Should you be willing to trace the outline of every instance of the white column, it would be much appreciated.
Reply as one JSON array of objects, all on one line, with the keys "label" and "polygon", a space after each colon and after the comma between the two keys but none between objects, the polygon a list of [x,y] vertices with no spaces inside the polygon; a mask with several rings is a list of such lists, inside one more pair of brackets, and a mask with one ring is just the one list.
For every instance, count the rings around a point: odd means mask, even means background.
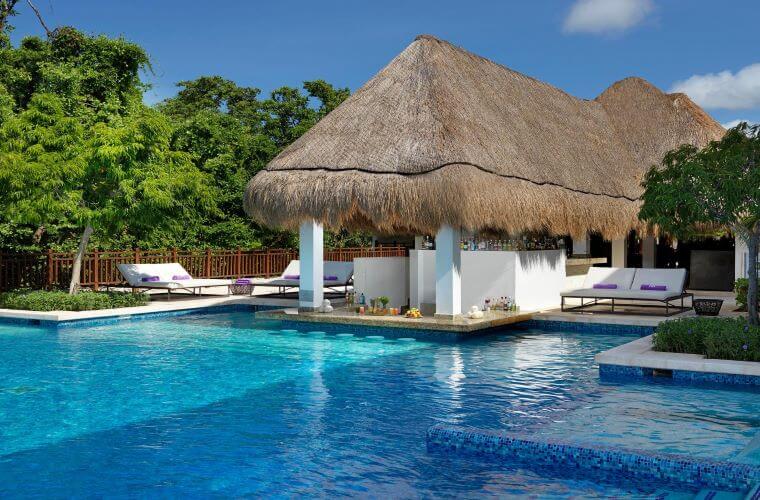
[{"label": "white column", "polygon": [[436,316],[453,317],[461,314],[461,231],[448,226],[442,226],[436,236],[435,264],[436,278]]},{"label": "white column", "polygon": [[647,236],[642,239],[642,268],[656,268],[656,257],[657,243],[655,237],[651,236]]},{"label": "white column", "polygon": [[414,239],[414,250],[423,250],[424,248],[424,237],[422,236],[415,236]]},{"label": "white column", "polygon": [[748,249],[746,243],[741,238],[737,237],[735,239],[735,279],[745,278],[749,275],[747,273],[748,269]]},{"label": "white column", "polygon": [[615,267],[622,268],[626,267],[627,263],[627,243],[625,238],[614,240],[613,239],[612,244],[611,267]]},{"label": "white column", "polygon": [[572,255],[588,255],[590,252],[590,240],[588,236],[576,238],[572,238]]},{"label": "white column", "polygon": [[299,232],[300,285],[299,290],[299,310],[306,311],[316,310],[321,304],[323,300],[323,226],[315,221],[309,221],[301,224]]}]

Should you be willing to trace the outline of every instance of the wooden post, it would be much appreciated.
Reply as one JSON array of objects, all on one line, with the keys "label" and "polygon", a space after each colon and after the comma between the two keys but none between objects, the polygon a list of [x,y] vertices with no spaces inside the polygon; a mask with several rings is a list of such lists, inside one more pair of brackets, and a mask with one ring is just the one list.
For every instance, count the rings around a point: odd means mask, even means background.
[{"label": "wooden post", "polygon": [[271,255],[270,250],[268,247],[264,255],[264,274],[267,278],[271,276]]},{"label": "wooden post", "polygon": [[47,289],[51,289],[54,282],[54,265],[53,254],[52,249],[48,248],[47,253],[47,264],[48,268],[47,279]]},{"label": "wooden post", "polygon": [[135,248],[134,253],[134,259],[136,264],[139,264],[140,262],[140,252],[139,248]]},{"label": "wooden post", "polygon": [[236,256],[236,274],[238,278],[242,277],[241,270],[242,272],[242,253],[240,248],[238,246]]},{"label": "wooden post", "polygon": [[178,248],[174,247],[171,252],[172,262],[176,263],[177,261],[178,263],[177,249]]},{"label": "wooden post", "polygon": [[211,249],[207,247],[206,251],[205,270],[205,277],[210,279],[211,275]]},{"label": "wooden post", "polygon": [[99,275],[100,271],[99,260],[99,250],[95,249],[93,253],[93,268],[94,280],[93,287],[96,292],[99,288]]}]

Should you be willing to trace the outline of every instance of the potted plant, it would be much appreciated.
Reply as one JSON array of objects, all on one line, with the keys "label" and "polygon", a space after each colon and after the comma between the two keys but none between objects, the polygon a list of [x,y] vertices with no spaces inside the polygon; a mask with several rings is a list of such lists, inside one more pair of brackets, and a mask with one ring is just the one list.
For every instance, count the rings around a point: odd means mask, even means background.
[{"label": "potted plant", "polygon": [[385,296],[380,296],[376,299],[381,303],[382,307],[382,311],[385,315],[387,306],[390,300],[389,297]]}]

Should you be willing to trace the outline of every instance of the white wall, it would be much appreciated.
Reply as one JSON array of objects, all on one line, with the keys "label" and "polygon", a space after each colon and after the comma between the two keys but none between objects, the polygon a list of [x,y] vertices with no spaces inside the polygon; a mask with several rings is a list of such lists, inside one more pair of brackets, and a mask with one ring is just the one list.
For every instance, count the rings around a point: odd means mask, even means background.
[{"label": "white wall", "polygon": [[[486,297],[494,297],[509,296],[516,300],[522,311],[558,307],[560,302],[559,294],[565,287],[565,254],[563,250],[547,251],[509,252],[485,251],[462,251],[462,308],[464,313],[473,305],[482,306]],[[413,307],[420,307],[425,312],[426,307],[435,303],[435,251],[428,250],[410,251],[410,302]]]},{"label": "white wall", "polygon": [[564,250],[516,252],[515,279],[515,301],[523,309],[530,310],[551,308],[560,306],[560,292],[565,288],[566,268],[566,258]]},{"label": "white wall", "polygon": [[[358,298],[361,293],[365,295],[367,302],[372,298],[384,295],[390,298],[389,307],[401,307],[407,304],[409,297],[409,257],[380,257],[378,258],[354,258],[354,289]],[[432,272],[434,277],[434,268]]]},{"label": "white wall", "polygon": [[474,305],[482,307],[486,297],[496,298],[504,296],[515,297],[516,252],[478,251],[467,251],[462,253],[462,306],[465,313]]}]

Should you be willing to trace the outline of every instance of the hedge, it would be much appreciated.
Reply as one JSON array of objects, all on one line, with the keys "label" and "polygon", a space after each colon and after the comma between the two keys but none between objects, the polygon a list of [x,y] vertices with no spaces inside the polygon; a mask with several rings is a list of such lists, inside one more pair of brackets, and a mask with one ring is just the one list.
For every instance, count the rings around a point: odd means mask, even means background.
[{"label": "hedge", "polygon": [[744,318],[682,318],[661,323],[656,330],[653,337],[653,347],[656,351],[699,354],[709,358],[746,361],[760,361],[760,327],[750,326]]},{"label": "hedge", "polygon": [[20,290],[0,294],[0,308],[39,311],[79,311],[139,306],[147,304],[150,298],[145,294],[137,294],[121,292],[103,292],[83,291],[73,295],[60,291],[34,291]]}]

